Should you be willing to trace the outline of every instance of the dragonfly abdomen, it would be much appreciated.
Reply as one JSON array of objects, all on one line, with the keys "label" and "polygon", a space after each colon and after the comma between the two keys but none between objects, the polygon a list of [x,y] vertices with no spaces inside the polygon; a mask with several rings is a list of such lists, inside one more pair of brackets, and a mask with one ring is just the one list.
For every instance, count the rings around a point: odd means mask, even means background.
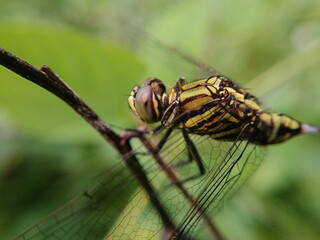
[{"label": "dragonfly abdomen", "polygon": [[251,141],[257,144],[262,145],[274,144],[282,142],[292,137],[302,133],[301,126],[302,126],[300,122],[284,114],[270,113],[262,112],[264,113],[259,114],[258,121],[256,128],[253,133]]},{"label": "dragonfly abdomen", "polygon": [[301,123],[290,117],[282,114],[270,113],[264,111],[255,97],[235,84],[230,80],[222,76],[215,76],[205,80],[201,80],[190,84],[184,85],[178,94],[179,106],[182,115],[181,120],[182,124],[179,126],[184,128],[190,133],[201,135],[208,135],[217,140],[234,141],[241,139],[247,140],[259,145],[265,145],[279,143],[301,133]]}]

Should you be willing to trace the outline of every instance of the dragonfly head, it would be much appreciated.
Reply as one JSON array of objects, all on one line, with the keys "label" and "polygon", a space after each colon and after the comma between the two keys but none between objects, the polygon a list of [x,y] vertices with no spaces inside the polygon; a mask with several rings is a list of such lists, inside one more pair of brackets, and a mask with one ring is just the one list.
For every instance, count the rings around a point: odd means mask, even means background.
[{"label": "dragonfly head", "polygon": [[151,123],[160,121],[162,116],[165,109],[168,104],[167,95],[166,91],[165,86],[162,81],[156,78],[149,78],[144,80],[140,86],[135,86],[132,91],[128,99],[129,106],[143,122],[147,123]]}]

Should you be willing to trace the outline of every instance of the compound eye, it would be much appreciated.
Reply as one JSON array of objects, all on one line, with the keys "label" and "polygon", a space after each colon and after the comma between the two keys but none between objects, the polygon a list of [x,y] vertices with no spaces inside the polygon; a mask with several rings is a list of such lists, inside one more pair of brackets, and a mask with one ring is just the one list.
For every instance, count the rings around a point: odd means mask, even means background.
[{"label": "compound eye", "polygon": [[149,85],[145,85],[145,86],[139,88],[136,95],[135,102],[136,112],[143,122],[150,123],[159,121],[160,119],[159,103],[157,99],[156,100],[155,95],[152,89]]},{"label": "compound eye", "polygon": [[148,123],[158,122],[161,118],[164,105],[162,102],[163,98],[163,94],[165,94],[165,88],[163,84],[160,80],[153,78],[149,78],[142,83],[140,87],[134,87],[128,99],[129,104],[130,108],[134,111],[143,122]]}]

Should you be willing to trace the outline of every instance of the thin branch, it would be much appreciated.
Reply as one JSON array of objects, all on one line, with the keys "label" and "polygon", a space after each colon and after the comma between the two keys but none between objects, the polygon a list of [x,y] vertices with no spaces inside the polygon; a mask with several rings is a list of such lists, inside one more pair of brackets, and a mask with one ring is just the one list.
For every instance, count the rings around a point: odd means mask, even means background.
[{"label": "thin branch", "polygon": [[0,64],[4,66],[14,72],[26,79],[38,85],[52,93],[72,107],[73,109],[91,125],[112,145],[119,150],[120,142],[120,137],[114,132],[111,129],[90,107],[79,98],[77,94],[52,71],[49,67],[44,65],[38,69],[25,61],[17,57],[3,49],[0,48]]},{"label": "thin branch", "polygon": [[0,47],[0,64],[28,80],[47,90],[51,93],[55,95],[69,105],[97,131],[98,131],[103,138],[117,149],[125,161],[127,166],[136,177],[140,184],[145,190],[149,196],[151,202],[159,214],[166,228],[175,229],[173,224],[169,216],[161,204],[141,165],[139,164],[138,160],[134,154],[131,154],[132,150],[130,143],[130,137],[124,138],[115,133],[86,103],[82,101],[78,95],[64,82],[47,66],[44,65],[38,69],[30,64],[5,50]]}]

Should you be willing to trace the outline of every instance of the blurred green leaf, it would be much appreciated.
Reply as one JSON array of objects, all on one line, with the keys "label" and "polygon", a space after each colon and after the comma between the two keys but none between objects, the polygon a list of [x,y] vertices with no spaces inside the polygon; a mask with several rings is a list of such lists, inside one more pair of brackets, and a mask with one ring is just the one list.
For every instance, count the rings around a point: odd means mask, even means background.
[{"label": "blurred green leaf", "polygon": [[[126,103],[128,95],[133,84],[132,79],[136,79],[141,74],[143,67],[130,51],[113,43],[95,39],[86,34],[60,26],[13,24],[8,23],[0,26],[0,42],[2,47],[34,65],[39,67],[43,64],[48,65],[98,113],[109,122],[115,122],[120,126],[128,124],[127,117],[129,116]],[[33,133],[76,134],[82,134],[84,122],[71,111],[69,107],[47,92],[34,85],[29,83],[7,69],[1,68],[0,72],[2,83],[0,90],[0,107],[8,112],[18,126]]]}]

